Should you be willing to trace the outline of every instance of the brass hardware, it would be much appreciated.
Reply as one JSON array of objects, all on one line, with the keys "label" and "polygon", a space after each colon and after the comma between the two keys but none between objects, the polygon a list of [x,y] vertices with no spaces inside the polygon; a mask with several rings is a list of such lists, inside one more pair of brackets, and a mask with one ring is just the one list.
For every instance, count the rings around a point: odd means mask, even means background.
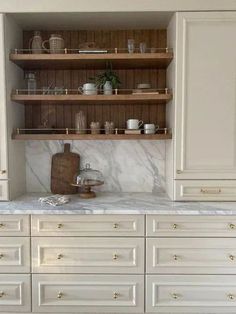
[{"label": "brass hardware", "polygon": [[229,226],[230,229],[235,229],[236,227],[236,225],[232,223],[230,223]]},{"label": "brass hardware", "polygon": [[62,223],[58,223],[57,226],[58,229],[60,229],[64,226],[63,225]]},{"label": "brass hardware", "polygon": [[62,291],[61,293],[60,291],[57,296],[58,299],[61,299],[63,295]]},{"label": "brass hardware", "polygon": [[0,223],[0,228],[4,227],[4,224],[2,223]]},{"label": "brass hardware", "polygon": [[63,256],[62,254],[58,254],[57,257],[57,259],[61,259]]},{"label": "brass hardware", "polygon": [[113,255],[113,260],[117,260],[118,259],[118,255],[119,254],[115,253]]},{"label": "brass hardware", "polygon": [[4,291],[0,291],[0,298],[4,296],[5,295]]},{"label": "brass hardware", "polygon": [[4,254],[0,253],[0,258],[1,260],[4,256]]},{"label": "brass hardware", "polygon": [[228,298],[231,300],[235,299],[234,298],[234,295],[232,294],[228,294]]},{"label": "brass hardware", "polygon": [[114,223],[113,226],[114,229],[117,229],[119,227],[118,223]]},{"label": "brass hardware", "polygon": [[66,128],[66,135],[70,134],[69,133],[69,128]]},{"label": "brass hardware", "polygon": [[235,256],[231,254],[230,256],[229,254],[229,259],[233,261],[234,259],[235,261]]},{"label": "brass hardware", "polygon": [[0,172],[3,176],[4,173],[5,175],[7,171],[5,170],[1,170]]},{"label": "brass hardware", "polygon": [[68,52],[67,48],[64,48],[64,53],[67,54]]},{"label": "brass hardware", "polygon": [[173,255],[174,260],[177,261],[179,258],[177,255]]},{"label": "brass hardware", "polygon": [[173,226],[172,224],[173,229],[177,229],[178,225],[174,223]]},{"label": "brass hardware", "polygon": [[113,299],[117,299],[119,295],[117,292],[114,292],[113,295]]},{"label": "brass hardware", "polygon": [[221,189],[220,188],[218,189],[212,189],[208,190],[210,189],[205,189],[201,188],[200,192],[204,194],[220,194],[221,193]]},{"label": "brass hardware", "polygon": [[115,54],[119,53],[118,52],[118,48],[115,48]]},{"label": "brass hardware", "polygon": [[183,172],[181,170],[177,170],[176,172],[177,174],[181,174]]},{"label": "brass hardware", "polygon": [[179,298],[179,295],[175,293],[173,293],[172,292],[171,297],[176,300],[177,299]]}]

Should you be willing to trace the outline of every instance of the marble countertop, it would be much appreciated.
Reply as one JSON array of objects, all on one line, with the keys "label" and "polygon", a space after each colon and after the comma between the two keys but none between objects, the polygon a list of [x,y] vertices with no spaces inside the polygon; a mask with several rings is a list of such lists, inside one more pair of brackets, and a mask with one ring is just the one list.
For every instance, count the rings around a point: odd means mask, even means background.
[{"label": "marble countertop", "polygon": [[55,207],[48,205],[42,204],[38,201],[39,197],[46,196],[45,194],[26,194],[11,202],[0,202],[0,214],[146,214],[189,215],[236,215],[236,202],[172,202],[167,196],[160,194],[160,195],[149,193],[117,193],[99,192],[96,198],[87,200],[79,198],[78,196],[71,196],[71,199],[69,203],[64,205]]}]

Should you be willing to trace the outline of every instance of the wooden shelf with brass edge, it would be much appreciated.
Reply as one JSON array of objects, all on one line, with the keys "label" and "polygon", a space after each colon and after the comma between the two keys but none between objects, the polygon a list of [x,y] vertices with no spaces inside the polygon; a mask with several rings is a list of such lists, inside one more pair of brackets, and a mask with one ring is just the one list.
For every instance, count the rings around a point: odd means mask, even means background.
[{"label": "wooden shelf with brass edge", "polygon": [[136,135],[120,134],[69,134],[15,134],[15,133],[12,135],[12,139],[17,140],[51,140],[167,140],[172,138],[172,135],[168,133],[169,134],[140,134]]},{"label": "wooden shelf with brass edge", "polygon": [[142,93],[144,94],[129,94],[107,95],[83,95],[79,94],[57,95],[46,95],[38,94],[40,95],[11,94],[11,100],[15,102],[21,103],[25,103],[30,102],[30,104],[46,101],[57,102],[66,102],[70,103],[75,102],[78,104],[78,102],[97,104],[102,103],[116,104],[119,103],[135,103],[139,102],[154,103],[164,103],[170,101],[172,98],[172,94],[168,93],[169,94],[148,94]]},{"label": "wooden shelf with brass edge", "polygon": [[108,61],[112,62],[112,67],[115,69],[121,69],[148,68],[165,68],[169,65],[173,58],[173,52],[156,52],[154,53],[114,53],[92,54],[81,54],[77,53],[65,54],[33,54],[15,53],[11,53],[9,57],[11,61],[18,65],[20,67],[26,70],[45,69],[90,69],[88,68],[97,69],[101,69],[105,68]]}]

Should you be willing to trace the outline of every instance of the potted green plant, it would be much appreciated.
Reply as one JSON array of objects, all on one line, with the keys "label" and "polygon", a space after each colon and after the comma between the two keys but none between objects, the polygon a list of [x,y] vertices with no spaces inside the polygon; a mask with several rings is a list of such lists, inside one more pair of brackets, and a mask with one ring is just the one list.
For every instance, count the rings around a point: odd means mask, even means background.
[{"label": "potted green plant", "polygon": [[98,88],[103,89],[104,94],[107,95],[111,95],[113,90],[113,89],[117,89],[121,83],[121,82],[117,74],[112,70],[112,66],[110,62],[107,66],[105,71],[98,74],[93,78],[89,78],[95,83]]}]

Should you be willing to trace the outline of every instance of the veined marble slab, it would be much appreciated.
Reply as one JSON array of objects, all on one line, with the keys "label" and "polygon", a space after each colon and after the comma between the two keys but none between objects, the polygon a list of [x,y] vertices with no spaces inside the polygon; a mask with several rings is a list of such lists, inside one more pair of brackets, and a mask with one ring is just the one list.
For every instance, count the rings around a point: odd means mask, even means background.
[{"label": "veined marble slab", "polygon": [[43,204],[38,201],[39,197],[45,196],[47,195],[35,193],[25,195],[11,202],[0,202],[0,214],[150,214],[183,215],[236,215],[236,202],[172,202],[164,194],[140,193],[117,193],[101,192],[97,194],[97,198],[85,200],[80,198],[76,195],[72,196],[70,203],[60,206],[55,207]]}]

